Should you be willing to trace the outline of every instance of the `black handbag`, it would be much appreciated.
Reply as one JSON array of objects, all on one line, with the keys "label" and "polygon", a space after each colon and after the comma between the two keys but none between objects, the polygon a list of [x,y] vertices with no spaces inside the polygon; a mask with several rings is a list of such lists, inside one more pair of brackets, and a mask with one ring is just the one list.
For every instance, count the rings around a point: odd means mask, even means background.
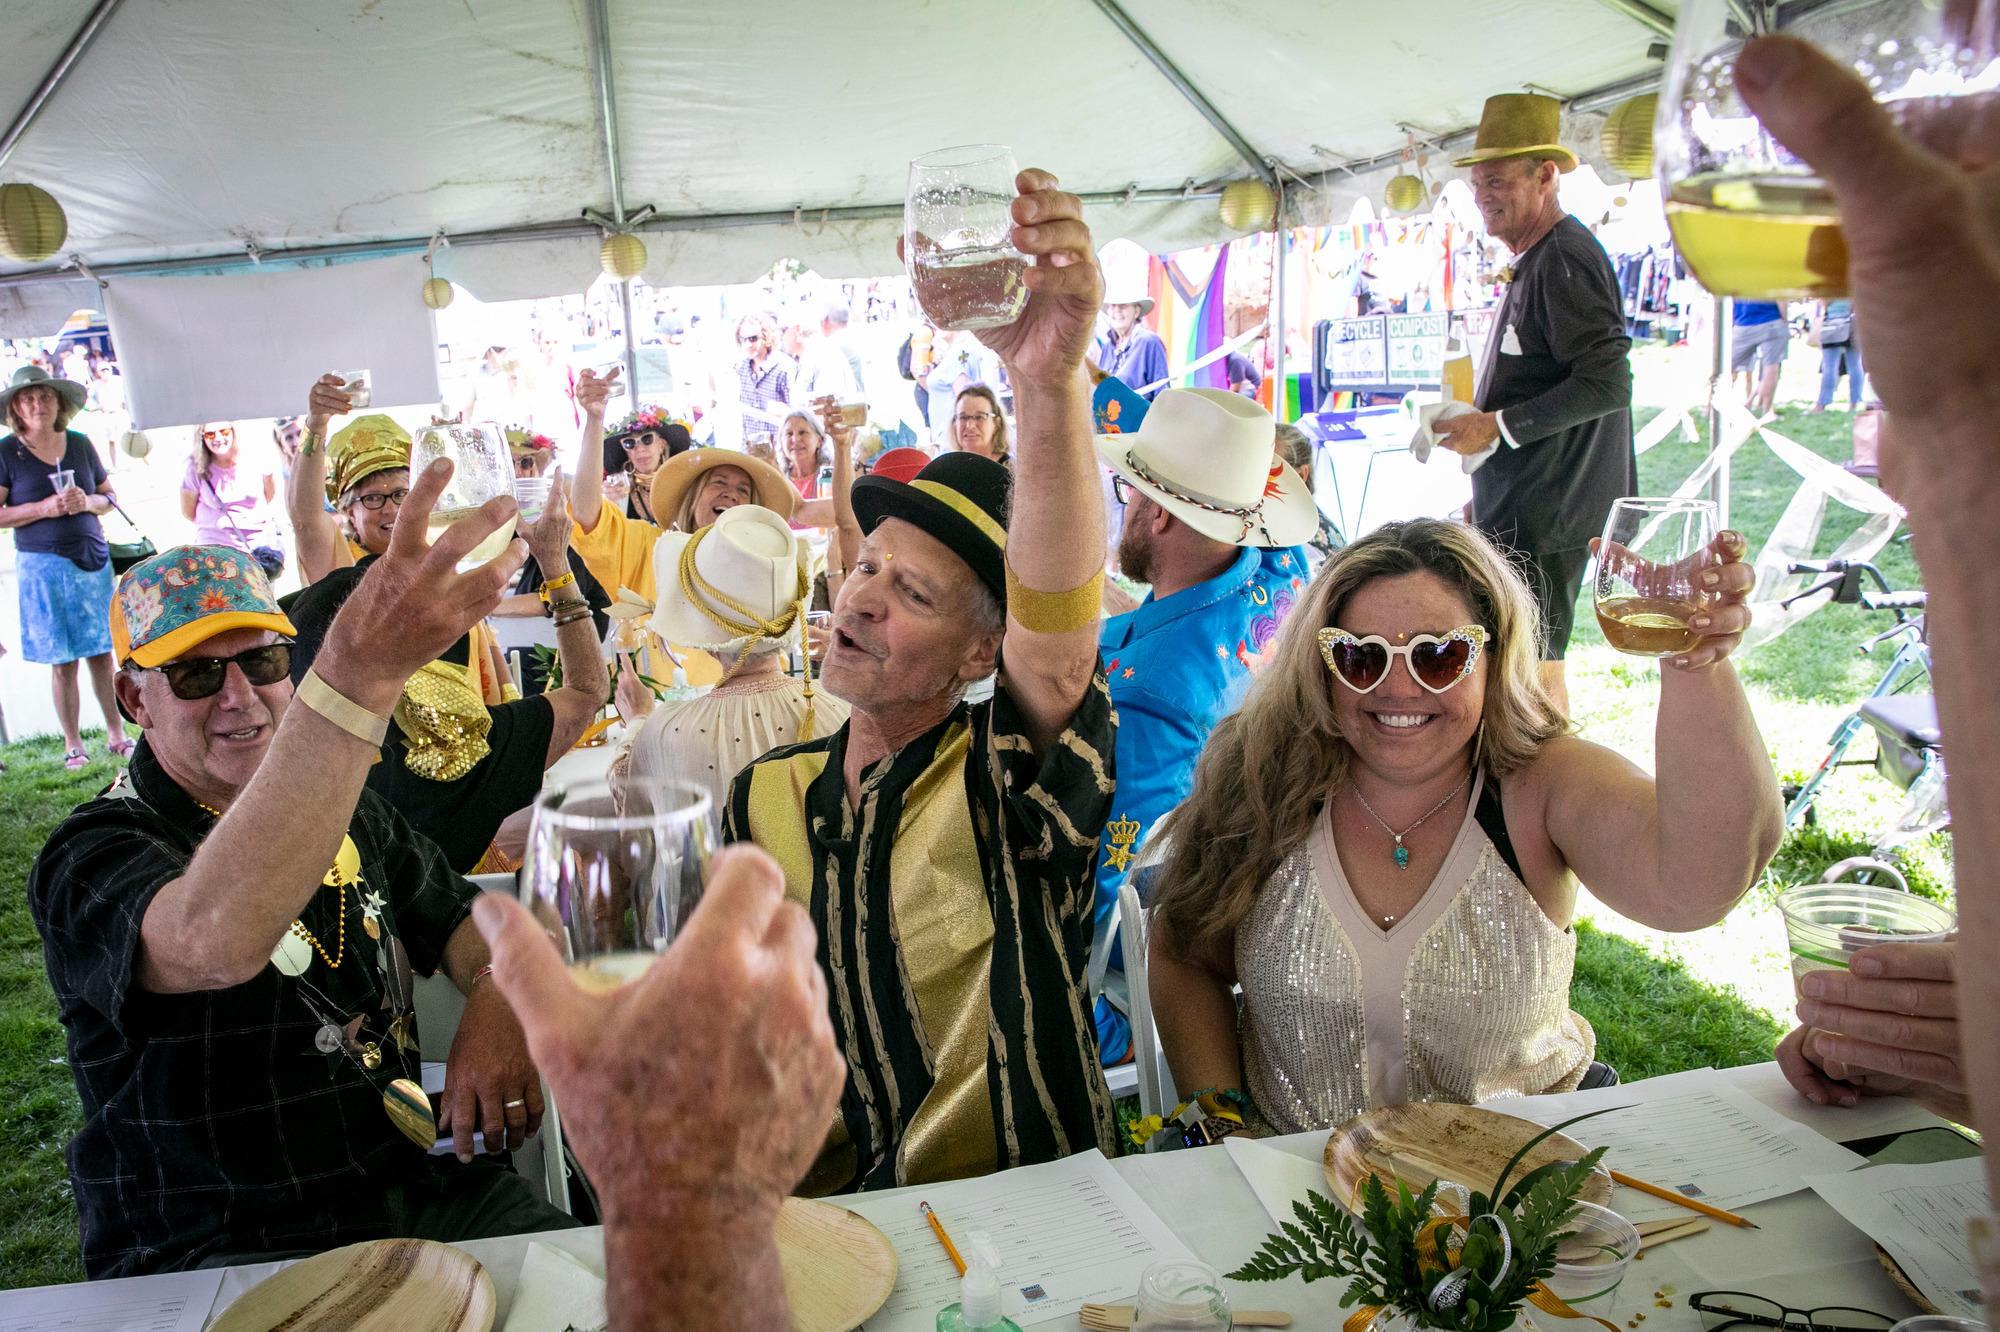
[{"label": "black handbag", "polygon": [[156,554],[157,550],[153,542],[140,531],[135,523],[116,501],[111,499],[112,507],[132,530],[135,540],[121,541],[107,540],[110,562],[114,575],[121,575],[131,568]]}]

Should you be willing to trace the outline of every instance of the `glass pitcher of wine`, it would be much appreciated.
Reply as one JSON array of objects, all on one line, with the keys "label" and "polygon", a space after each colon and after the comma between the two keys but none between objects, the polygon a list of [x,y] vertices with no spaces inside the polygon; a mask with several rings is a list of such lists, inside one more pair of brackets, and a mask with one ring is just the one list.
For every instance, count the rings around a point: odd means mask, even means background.
[{"label": "glass pitcher of wine", "polygon": [[[1764,299],[1823,299],[1848,295],[1847,255],[1837,203],[1818,174],[1771,136],[1743,102],[1735,85],[1734,66],[1746,39],[1730,0],[1680,0],[1666,79],[1660,93],[1654,131],[1656,173],[1676,246],[1704,287],[1716,295]],[[1833,58],[1851,65],[1895,115],[1919,114],[1929,100],[1989,91],[1994,81],[1991,52],[1967,45],[1948,32],[1938,3],[1823,6],[1783,31],[1812,42]],[[1994,0],[1965,0],[1964,11],[1978,11],[1990,25]]]},{"label": "glass pitcher of wine", "polygon": [[[495,497],[515,495],[515,475],[503,430],[494,423],[448,424],[427,426],[415,432],[411,450],[410,471],[414,477],[438,458],[450,459],[454,468],[450,481],[432,509],[427,525],[426,540],[433,543],[441,532]],[[463,563],[471,566],[488,561],[503,553],[516,530],[516,517],[511,517],[470,552]]]}]

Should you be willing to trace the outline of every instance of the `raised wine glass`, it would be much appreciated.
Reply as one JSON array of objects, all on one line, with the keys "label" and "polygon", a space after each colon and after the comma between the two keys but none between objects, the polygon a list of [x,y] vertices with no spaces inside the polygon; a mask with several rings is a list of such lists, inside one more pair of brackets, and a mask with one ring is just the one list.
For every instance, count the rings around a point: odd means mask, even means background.
[{"label": "raised wine glass", "polygon": [[[514,469],[503,431],[495,424],[443,424],[420,428],[413,438],[410,461],[411,475],[416,476],[436,458],[449,458],[454,465],[450,481],[434,505],[427,526],[427,540],[433,542],[450,525],[495,497],[515,495]],[[482,563],[500,555],[514,535],[517,520],[512,516],[465,557],[464,566]]]},{"label": "raised wine glass", "polygon": [[1598,552],[1594,582],[1596,615],[1605,638],[1617,650],[1635,656],[1663,657],[1691,650],[1699,638],[1690,622],[1704,607],[1699,574],[1716,563],[1712,546],[1716,533],[1716,507],[1706,500],[1627,497],[1616,501],[1608,518]]},{"label": "raised wine glass", "polygon": [[916,296],[927,320],[939,329],[972,330],[1006,325],[1018,318],[1029,294],[1023,279],[1028,260],[1010,244],[1017,169],[1011,148],[983,143],[939,150],[916,158],[910,164],[905,216],[905,265]]},{"label": "raised wine glass", "polygon": [[[1744,105],[1735,85],[1734,66],[1745,40],[1732,0],[1680,0],[1667,74],[1659,96],[1654,132],[1655,168],[1676,246],[1704,287],[1717,295],[1766,299],[1830,298],[1848,295],[1847,254],[1836,201],[1816,171],[1780,144]],[[1992,57],[1997,0],[1897,0],[1893,3],[1821,6],[1783,31],[1807,39],[1857,72],[1907,128],[1935,111],[1938,101],[1992,90],[2000,73]]]},{"label": "raised wine glass", "polygon": [[555,942],[579,983],[608,990],[635,978],[673,941],[700,899],[709,860],[720,842],[709,793],[690,784],[615,777],[545,789],[534,804],[520,891],[524,903]]}]

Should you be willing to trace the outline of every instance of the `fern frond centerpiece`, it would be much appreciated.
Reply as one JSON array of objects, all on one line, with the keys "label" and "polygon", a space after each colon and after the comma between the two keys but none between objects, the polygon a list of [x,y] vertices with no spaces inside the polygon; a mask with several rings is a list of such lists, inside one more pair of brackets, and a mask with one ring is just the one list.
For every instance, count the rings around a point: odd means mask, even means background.
[{"label": "fern frond centerpiece", "polygon": [[1450,1183],[1444,1205],[1436,1179],[1416,1194],[1399,1177],[1392,1193],[1375,1173],[1366,1173],[1359,1188],[1359,1218],[1317,1191],[1294,1207],[1295,1220],[1282,1222],[1247,1263],[1228,1276],[1243,1281],[1274,1281],[1296,1274],[1309,1283],[1329,1278],[1347,1281],[1338,1305],[1355,1310],[1346,1332],[1364,1332],[1381,1312],[1392,1311],[1418,1328],[1463,1332],[1500,1332],[1515,1325],[1526,1302],[1576,1317],[1544,1284],[1556,1269],[1559,1245],[1579,1210],[1579,1193],[1591,1179],[1604,1153],[1600,1147],[1577,1160],[1548,1162],[1515,1178],[1515,1169],[1535,1147],[1567,1127],[1606,1111],[1595,1111],[1539,1132],[1509,1158],[1490,1190],[1476,1193]]}]

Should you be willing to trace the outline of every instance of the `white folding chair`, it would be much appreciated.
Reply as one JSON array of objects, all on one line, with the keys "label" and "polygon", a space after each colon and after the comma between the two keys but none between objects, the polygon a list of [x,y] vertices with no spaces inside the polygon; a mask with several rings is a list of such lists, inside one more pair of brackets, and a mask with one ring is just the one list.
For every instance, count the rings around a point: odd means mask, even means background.
[{"label": "white folding chair", "polygon": [[1142,1116],[1165,1116],[1177,1102],[1176,1089],[1167,1065],[1152,1013],[1149,989],[1148,940],[1148,918],[1135,887],[1129,882],[1120,888],[1120,912],[1123,926],[1125,971],[1139,1096]]},{"label": "white folding chair", "polygon": [[[425,1090],[434,1092],[433,1081],[441,1085],[443,1063],[464,1010],[465,996],[441,969],[431,977],[414,977],[413,1004],[427,1074],[435,1067],[438,1073],[425,1078]],[[559,1116],[551,1093],[545,1082],[542,1087],[545,1110],[539,1133],[513,1154],[515,1169],[548,1204],[567,1214],[571,1211]]]},{"label": "white folding chair", "polygon": [[[1112,946],[1119,934],[1121,903],[1114,902],[1109,915],[1101,924],[1093,940],[1087,973],[1087,990],[1092,1011],[1100,997],[1129,1019],[1130,1008],[1127,996],[1127,977],[1124,973],[1109,974],[1109,963]],[[1138,1087],[1138,1070],[1135,1061],[1104,1069],[1107,1085],[1113,1098],[1133,1095]]]}]

